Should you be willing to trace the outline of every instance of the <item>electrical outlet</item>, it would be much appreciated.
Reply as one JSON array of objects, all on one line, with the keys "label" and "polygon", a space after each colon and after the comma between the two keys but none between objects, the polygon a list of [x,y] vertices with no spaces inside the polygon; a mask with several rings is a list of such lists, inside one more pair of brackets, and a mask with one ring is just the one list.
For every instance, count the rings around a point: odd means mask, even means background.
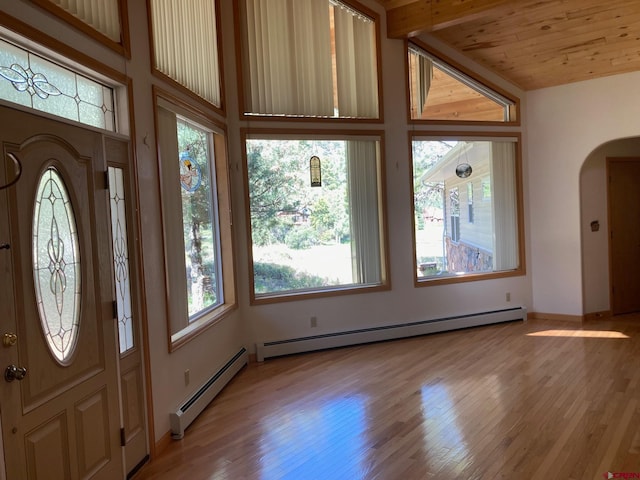
[{"label": "electrical outlet", "polygon": [[506,301],[509,302],[511,301],[511,296],[510,292],[507,292],[506,295]]},{"label": "electrical outlet", "polygon": [[188,386],[190,382],[190,370],[188,369],[187,368],[184,372],[184,380],[185,386]]},{"label": "electrical outlet", "polygon": [[316,328],[317,326],[317,318],[316,316],[312,316],[310,319],[310,327],[312,328]]}]

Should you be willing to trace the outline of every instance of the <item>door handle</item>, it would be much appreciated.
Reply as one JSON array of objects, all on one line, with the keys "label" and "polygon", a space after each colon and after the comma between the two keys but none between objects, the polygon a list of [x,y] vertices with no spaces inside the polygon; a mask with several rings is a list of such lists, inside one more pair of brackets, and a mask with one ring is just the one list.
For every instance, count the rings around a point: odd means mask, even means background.
[{"label": "door handle", "polygon": [[8,382],[12,382],[16,380],[20,381],[23,380],[27,373],[27,369],[24,367],[18,367],[14,365],[9,365],[5,371],[5,380]]}]

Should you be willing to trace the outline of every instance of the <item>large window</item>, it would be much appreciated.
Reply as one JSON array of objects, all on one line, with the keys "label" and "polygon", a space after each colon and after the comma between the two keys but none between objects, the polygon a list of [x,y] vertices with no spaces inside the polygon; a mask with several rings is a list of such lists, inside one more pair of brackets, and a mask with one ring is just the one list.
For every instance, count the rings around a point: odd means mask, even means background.
[{"label": "large window", "polygon": [[230,226],[230,207],[224,133],[220,128],[206,119],[195,115],[184,107],[173,104],[158,96],[157,104],[158,135],[162,186],[162,201],[165,238],[165,257],[169,298],[168,304],[172,342],[177,342],[185,336],[216,319],[234,305],[232,250]]},{"label": "large window", "polygon": [[[417,283],[463,281],[494,276],[522,274],[524,270],[521,225],[520,167],[518,137],[436,137],[416,136],[412,140],[415,257]],[[474,191],[481,195],[482,201],[474,202]],[[466,203],[469,208],[460,208],[462,202]]]},{"label": "large window", "polygon": [[424,120],[442,122],[472,122],[513,123],[517,121],[517,100],[509,97],[506,93],[498,92],[497,88],[491,87],[473,77],[471,73],[465,73],[460,66],[454,66],[451,60],[444,60],[434,53],[428,51],[426,45],[420,46],[413,42],[408,44],[408,60],[410,103],[410,116],[412,120]]},{"label": "large window", "polygon": [[364,8],[352,2],[333,0],[240,0],[241,14],[242,77],[245,94],[243,112],[248,115],[254,114],[261,115],[360,118],[379,118],[378,91],[379,77],[377,51],[378,30],[375,13],[364,13]]},{"label": "large window", "polygon": [[337,135],[330,137],[273,135],[253,132],[246,136],[247,188],[249,195],[249,207],[251,244],[252,300],[294,299],[306,294],[340,293],[387,287],[387,272],[384,230],[381,142],[378,137],[346,137]]}]

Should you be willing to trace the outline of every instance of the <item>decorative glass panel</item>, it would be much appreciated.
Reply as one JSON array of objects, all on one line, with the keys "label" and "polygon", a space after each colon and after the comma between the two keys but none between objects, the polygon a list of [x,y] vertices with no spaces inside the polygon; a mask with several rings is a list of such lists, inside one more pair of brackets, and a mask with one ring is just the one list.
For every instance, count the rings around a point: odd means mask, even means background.
[{"label": "decorative glass panel", "polygon": [[115,132],[114,109],[114,94],[113,89],[40,57],[0,39],[0,98],[15,103],[91,126]]},{"label": "decorative glass panel", "polygon": [[38,184],[34,211],[32,244],[35,293],[43,332],[50,351],[59,362],[64,364],[68,361],[74,350],[77,340],[80,317],[81,274],[76,223],[72,206],[63,180],[55,168],[50,167],[43,174]]},{"label": "decorative glass panel", "polygon": [[112,243],[114,268],[114,274],[120,353],[124,353],[134,347],[134,339],[131,300],[126,215],[124,180],[123,170],[119,168],[109,167],[109,183]]}]

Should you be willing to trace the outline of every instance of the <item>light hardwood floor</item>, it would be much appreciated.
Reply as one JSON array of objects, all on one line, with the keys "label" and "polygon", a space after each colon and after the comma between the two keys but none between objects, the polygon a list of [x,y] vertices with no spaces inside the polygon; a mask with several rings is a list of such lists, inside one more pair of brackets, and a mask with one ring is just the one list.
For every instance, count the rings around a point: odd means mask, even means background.
[{"label": "light hardwood floor", "polygon": [[164,453],[140,471],[135,480],[183,479],[196,480],[286,479],[305,480],[522,479],[602,479],[605,473],[640,473],[640,317],[627,317],[584,324],[531,320],[395,341],[274,359],[245,368],[187,430],[184,440],[174,441]]}]

